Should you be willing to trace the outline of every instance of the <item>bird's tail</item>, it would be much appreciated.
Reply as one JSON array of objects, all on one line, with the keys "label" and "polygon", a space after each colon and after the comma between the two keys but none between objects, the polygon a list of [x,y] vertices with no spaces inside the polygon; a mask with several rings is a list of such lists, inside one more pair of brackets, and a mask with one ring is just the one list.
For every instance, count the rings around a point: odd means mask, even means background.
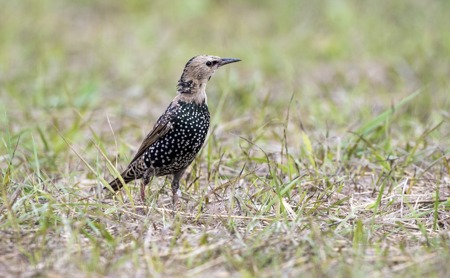
[{"label": "bird's tail", "polygon": [[[123,180],[125,184],[126,184],[133,180],[141,178],[141,176],[136,176],[136,170],[134,165],[130,165],[125,171],[121,173],[121,177]],[[109,183],[110,187],[115,191],[117,191],[124,186],[120,178],[117,178],[115,179]]]},{"label": "bird's tail", "polygon": [[[123,185],[119,178],[117,178],[115,179],[109,183],[110,187],[115,191],[118,191]],[[105,188],[106,190],[106,187]]]},{"label": "bird's tail", "polygon": [[[117,178],[115,179],[109,183],[110,187],[115,191],[117,191],[124,186],[123,185],[123,184],[119,178]],[[121,175],[124,182],[127,183],[135,179],[134,177],[130,177],[125,174],[127,173],[122,173]],[[105,188],[106,190],[106,187]]]}]

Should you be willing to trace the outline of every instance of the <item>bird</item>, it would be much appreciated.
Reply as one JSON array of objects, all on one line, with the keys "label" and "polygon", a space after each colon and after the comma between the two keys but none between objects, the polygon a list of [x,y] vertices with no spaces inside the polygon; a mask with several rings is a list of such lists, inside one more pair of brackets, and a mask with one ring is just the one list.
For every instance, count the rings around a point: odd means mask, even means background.
[{"label": "bird", "polygon": [[174,175],[171,183],[172,195],[172,203],[174,207],[181,196],[180,181],[184,173],[204,144],[210,124],[210,114],[207,103],[206,85],[217,69],[225,65],[241,61],[236,58],[222,58],[210,55],[199,55],[189,59],[177,84],[177,94],[165,111],[159,118],[140,146],[137,152],[125,170],[116,178],[109,183],[110,188],[115,192],[131,181],[142,179],[141,186],[141,201],[145,199],[144,186],[149,184],[153,176]]}]

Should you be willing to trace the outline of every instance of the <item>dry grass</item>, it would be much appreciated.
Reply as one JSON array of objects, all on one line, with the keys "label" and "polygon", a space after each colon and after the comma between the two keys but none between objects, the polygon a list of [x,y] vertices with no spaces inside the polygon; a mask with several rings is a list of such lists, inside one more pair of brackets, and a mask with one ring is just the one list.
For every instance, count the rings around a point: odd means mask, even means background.
[{"label": "dry grass", "polygon": [[[397,1],[372,3],[357,1],[290,1],[276,5],[269,1],[235,2],[180,1],[170,6],[164,2],[114,1],[77,2],[45,0],[3,3],[0,13],[0,123],[0,276],[39,277],[195,277],[300,277],[421,276],[444,277],[449,273],[450,221],[450,99],[448,80],[450,69],[445,59],[450,51],[449,19],[444,11],[449,8],[446,2]],[[177,213],[171,212],[169,179],[154,179],[144,203],[139,200],[138,186],[132,184],[116,196],[104,196],[98,192],[115,171],[123,169],[144,136],[175,93],[175,83],[187,58],[202,53],[242,58],[243,62],[215,74],[208,87],[208,100],[213,119],[208,141],[182,182],[183,200]]]}]

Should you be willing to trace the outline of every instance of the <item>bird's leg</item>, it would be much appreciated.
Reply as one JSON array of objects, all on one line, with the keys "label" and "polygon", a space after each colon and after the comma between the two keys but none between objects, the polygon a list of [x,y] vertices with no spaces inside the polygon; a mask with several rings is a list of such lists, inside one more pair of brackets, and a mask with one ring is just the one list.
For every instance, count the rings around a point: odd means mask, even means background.
[{"label": "bird's leg", "polygon": [[141,181],[140,188],[140,193],[141,201],[144,202],[145,200],[145,187],[146,183],[143,181]]},{"label": "bird's leg", "polygon": [[172,196],[173,210],[175,211],[177,200],[178,202],[179,197],[181,197],[181,191],[179,188],[179,184],[180,180],[184,173],[186,169],[186,168],[183,169],[175,173],[174,174],[172,182],[172,188],[173,198]]},{"label": "bird's leg", "polygon": [[144,173],[142,180],[140,189],[141,201],[143,201],[144,203],[145,197],[145,186],[149,184],[151,181],[155,173],[154,168],[150,167]]}]

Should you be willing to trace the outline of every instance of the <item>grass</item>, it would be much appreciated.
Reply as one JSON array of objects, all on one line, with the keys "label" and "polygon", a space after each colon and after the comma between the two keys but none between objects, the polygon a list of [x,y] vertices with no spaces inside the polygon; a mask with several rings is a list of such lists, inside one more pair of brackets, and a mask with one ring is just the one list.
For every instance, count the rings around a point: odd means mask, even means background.
[{"label": "grass", "polygon": [[[42,1],[9,1],[1,3],[0,16],[0,273],[6,276],[172,277],[211,276],[264,277],[279,276],[348,277],[371,276],[445,277],[449,274],[450,220],[450,117],[449,68],[450,39],[447,1],[315,1],[287,1],[275,4],[271,1],[178,1],[168,4],[163,1]],[[203,53],[240,58],[244,61],[217,72],[208,85],[208,99],[213,121],[206,144],[181,183],[184,199],[175,215],[171,212],[169,179],[157,178],[147,189],[147,200],[140,202],[138,185],[132,183],[113,199],[100,195],[98,189],[124,168],[145,135],[174,96],[176,82],[187,59]]]}]

